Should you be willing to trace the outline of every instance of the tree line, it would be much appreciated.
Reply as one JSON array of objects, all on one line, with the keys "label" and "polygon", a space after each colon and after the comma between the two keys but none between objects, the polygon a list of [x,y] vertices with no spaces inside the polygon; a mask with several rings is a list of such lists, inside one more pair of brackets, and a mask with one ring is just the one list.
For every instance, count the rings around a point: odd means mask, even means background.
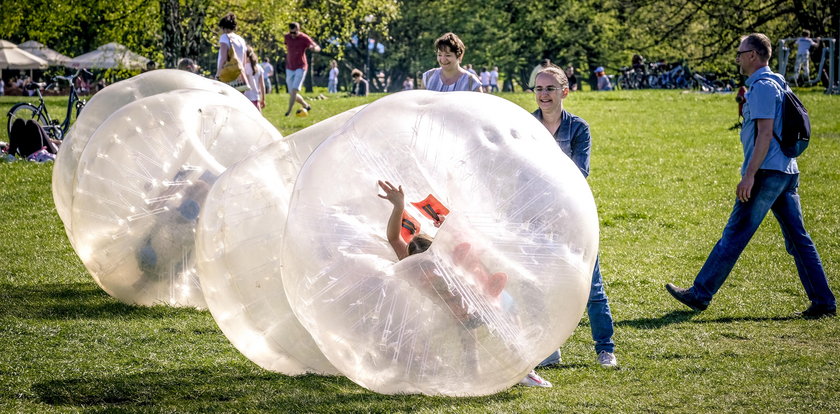
[{"label": "tree line", "polygon": [[[684,61],[694,69],[735,74],[734,53],[740,35],[760,31],[775,39],[797,36],[802,29],[809,29],[814,37],[837,37],[840,29],[840,0],[486,0],[479,2],[444,0],[183,0],[30,0],[5,3],[0,26],[0,37],[16,43],[34,39],[70,57],[85,53],[113,40],[157,62],[159,67],[174,67],[180,57],[189,57],[203,63],[206,70],[214,71],[218,39],[217,22],[228,11],[236,12],[240,25],[238,31],[259,54],[282,67],[285,52],[282,40],[289,22],[297,21],[324,49],[312,62],[314,74],[323,75],[330,59],[337,59],[345,69],[360,68],[368,74],[382,73],[394,85],[437,65],[432,43],[442,32],[455,31],[468,46],[464,61],[478,67],[498,66],[503,78],[525,84],[532,68],[545,57],[560,65],[573,64],[585,78],[598,65],[613,73],[621,66],[628,66],[634,53],[652,60]],[[378,77],[371,78],[374,90],[386,88]],[[368,38],[377,46],[370,49]]]}]

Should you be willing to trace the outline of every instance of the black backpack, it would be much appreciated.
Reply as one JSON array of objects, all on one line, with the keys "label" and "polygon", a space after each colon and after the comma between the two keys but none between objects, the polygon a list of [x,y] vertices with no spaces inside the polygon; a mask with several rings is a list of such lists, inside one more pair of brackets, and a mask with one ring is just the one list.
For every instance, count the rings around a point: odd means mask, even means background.
[{"label": "black backpack", "polygon": [[782,90],[782,127],[781,136],[777,136],[774,130],[774,137],[779,143],[783,154],[790,158],[794,158],[802,154],[807,147],[809,143],[811,131],[810,120],[807,110],[802,103],[785,82],[785,84],[780,83],[777,79],[770,77],[762,77],[761,79],[766,79],[775,82]]}]

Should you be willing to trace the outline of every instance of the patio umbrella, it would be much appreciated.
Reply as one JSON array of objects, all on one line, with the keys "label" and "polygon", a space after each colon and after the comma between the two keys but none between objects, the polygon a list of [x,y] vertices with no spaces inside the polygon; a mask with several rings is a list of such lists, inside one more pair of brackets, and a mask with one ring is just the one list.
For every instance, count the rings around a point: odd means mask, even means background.
[{"label": "patio umbrella", "polygon": [[40,43],[33,40],[29,40],[18,45],[19,48],[43,59],[47,61],[50,66],[64,66],[71,58],[51,49]]},{"label": "patio umbrella", "polygon": [[48,65],[47,61],[36,56],[19,48],[14,44],[5,40],[0,40],[0,70],[5,69],[44,69]]},{"label": "patio umbrella", "polygon": [[2,70],[7,69],[30,69],[30,77],[31,75],[31,69],[42,69],[47,67],[47,61],[36,56],[19,48],[14,44],[6,40],[0,40],[0,77],[2,77]]},{"label": "patio umbrella", "polygon": [[133,52],[123,45],[116,43],[108,43],[91,52],[81,55],[69,60],[66,64],[66,66],[74,68],[105,69],[117,68],[134,69],[143,69],[150,60]]}]

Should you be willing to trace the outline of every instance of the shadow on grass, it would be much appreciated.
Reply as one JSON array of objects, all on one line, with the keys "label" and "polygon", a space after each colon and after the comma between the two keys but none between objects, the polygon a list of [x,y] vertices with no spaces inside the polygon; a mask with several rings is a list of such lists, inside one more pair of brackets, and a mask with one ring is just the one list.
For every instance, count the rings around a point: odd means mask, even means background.
[{"label": "shadow on grass", "polygon": [[617,326],[625,326],[640,329],[658,329],[673,324],[687,322],[698,324],[717,323],[746,322],[783,321],[789,320],[802,319],[794,315],[786,316],[756,317],[749,316],[739,317],[725,317],[714,319],[692,319],[696,316],[700,315],[700,312],[684,310],[672,311],[659,317],[651,318],[642,318],[618,321],[614,323]]},{"label": "shadow on grass", "polygon": [[626,326],[639,329],[658,329],[672,324],[685,322],[690,320],[694,317],[699,314],[698,312],[681,310],[673,311],[659,317],[651,318],[642,318],[618,321],[614,322],[616,326]]},{"label": "shadow on grass", "polygon": [[346,378],[311,375],[292,377],[271,373],[245,373],[231,369],[225,372],[198,368],[167,372],[148,372],[123,376],[104,376],[39,382],[32,385],[31,394],[36,402],[59,408],[80,407],[88,408],[127,409],[152,406],[180,411],[208,411],[239,412],[253,410],[272,412],[380,412],[411,411],[421,406],[426,409],[448,411],[463,404],[477,406],[507,401],[519,398],[516,392],[507,391],[492,396],[459,398],[410,395],[380,395],[357,386]]},{"label": "shadow on grass", "polygon": [[124,304],[111,297],[94,284],[90,283],[73,283],[69,284],[20,285],[8,284],[0,284],[0,300],[3,304],[0,308],[0,317],[9,317],[25,319],[103,319],[121,317],[128,315],[144,317],[167,317],[180,312],[197,312],[196,310],[161,306],[149,307],[135,306]]}]

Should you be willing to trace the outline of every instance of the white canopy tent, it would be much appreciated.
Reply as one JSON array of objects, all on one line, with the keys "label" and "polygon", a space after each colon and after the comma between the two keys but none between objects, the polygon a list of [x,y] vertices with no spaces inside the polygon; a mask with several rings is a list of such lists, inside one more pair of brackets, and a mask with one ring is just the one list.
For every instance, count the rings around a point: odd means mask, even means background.
[{"label": "white canopy tent", "polygon": [[117,43],[108,43],[91,52],[81,55],[69,60],[65,66],[76,68],[101,69],[123,68],[126,69],[143,69],[150,60],[129,50],[127,47]]},{"label": "white canopy tent", "polygon": [[71,58],[47,47],[39,42],[33,40],[29,40],[18,45],[19,48],[47,61],[50,66],[64,66]]},{"label": "white canopy tent", "polygon": [[19,48],[13,43],[6,40],[0,40],[0,76],[2,76],[2,70],[7,69],[45,69],[48,65],[47,61],[36,56]]}]

